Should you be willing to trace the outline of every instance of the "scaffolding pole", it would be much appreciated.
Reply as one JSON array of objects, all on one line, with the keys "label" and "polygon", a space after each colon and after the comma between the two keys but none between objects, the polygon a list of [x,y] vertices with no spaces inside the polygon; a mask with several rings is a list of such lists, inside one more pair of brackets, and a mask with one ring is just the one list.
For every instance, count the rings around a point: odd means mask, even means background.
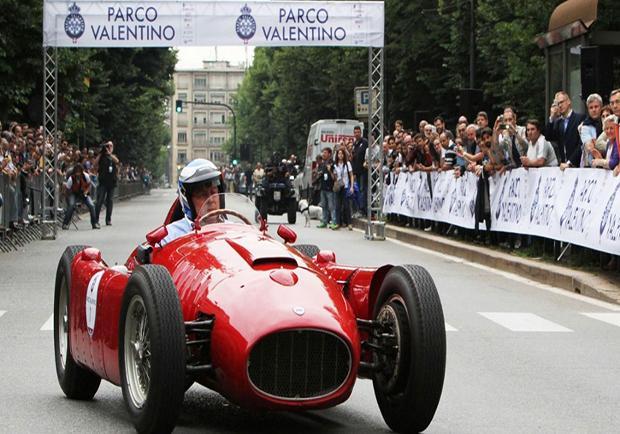
[{"label": "scaffolding pole", "polygon": [[[58,63],[58,47],[49,47],[43,46],[43,130],[45,147],[44,148],[44,164],[41,190],[43,210],[41,232],[41,239],[52,240],[56,239],[57,226],[56,221],[58,205],[57,160],[57,144],[58,140],[57,129],[57,111],[58,107],[57,94],[58,73],[57,69]],[[51,150],[46,146],[51,143]]]},{"label": "scaffolding pole", "polygon": [[385,240],[385,224],[382,213],[384,180],[383,169],[383,151],[384,99],[384,84],[383,80],[384,64],[384,48],[369,47],[368,51],[369,69],[369,101],[368,142],[368,153],[367,166],[368,174],[366,194],[367,212],[367,225],[365,238],[369,240]]}]

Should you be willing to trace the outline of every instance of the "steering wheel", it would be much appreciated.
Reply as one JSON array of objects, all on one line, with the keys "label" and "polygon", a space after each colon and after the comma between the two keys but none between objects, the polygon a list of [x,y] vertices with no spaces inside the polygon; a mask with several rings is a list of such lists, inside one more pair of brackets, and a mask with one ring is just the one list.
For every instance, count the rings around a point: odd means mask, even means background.
[{"label": "steering wheel", "polygon": [[251,225],[253,224],[242,214],[234,210],[228,209],[216,209],[208,212],[200,218],[199,223],[201,225],[207,220],[212,217],[219,216],[230,215],[234,216],[238,218],[246,224]]}]

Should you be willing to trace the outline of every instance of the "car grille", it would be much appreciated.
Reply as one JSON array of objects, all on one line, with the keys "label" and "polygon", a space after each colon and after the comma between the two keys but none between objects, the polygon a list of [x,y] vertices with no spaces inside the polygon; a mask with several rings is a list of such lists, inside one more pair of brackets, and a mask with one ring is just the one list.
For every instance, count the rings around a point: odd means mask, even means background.
[{"label": "car grille", "polygon": [[346,381],[351,369],[351,355],[347,344],[334,334],[322,331],[302,329],[285,331],[269,335],[260,340],[251,351],[248,367],[249,378],[254,387],[265,394],[282,399],[297,400],[311,399],[325,396],[337,390]]}]

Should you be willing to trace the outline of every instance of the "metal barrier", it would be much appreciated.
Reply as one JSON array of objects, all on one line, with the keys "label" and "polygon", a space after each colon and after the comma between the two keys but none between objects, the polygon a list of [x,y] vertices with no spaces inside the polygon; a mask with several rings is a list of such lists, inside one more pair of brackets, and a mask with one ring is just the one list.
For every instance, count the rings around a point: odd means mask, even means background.
[{"label": "metal barrier", "polygon": [[[42,222],[44,209],[42,189],[44,180],[43,175],[31,176],[27,178],[19,178],[12,180],[5,174],[0,174],[0,193],[4,201],[0,209],[0,251],[8,252],[16,250],[29,242],[42,239],[44,234]],[[147,193],[148,189],[142,182],[136,181],[134,182],[120,182],[115,191],[114,200],[123,200]],[[57,213],[56,225],[60,226],[63,212],[60,208]],[[65,201],[64,193],[58,202],[64,209]]]}]

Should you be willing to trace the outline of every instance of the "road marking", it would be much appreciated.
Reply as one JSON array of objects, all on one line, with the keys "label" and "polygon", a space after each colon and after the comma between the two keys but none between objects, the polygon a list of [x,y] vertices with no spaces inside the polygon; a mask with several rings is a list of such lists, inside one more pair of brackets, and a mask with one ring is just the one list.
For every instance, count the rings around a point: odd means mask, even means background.
[{"label": "road marking", "polygon": [[0,317],[2,317],[6,312],[7,311],[0,310]]},{"label": "road marking", "polygon": [[613,325],[620,327],[620,313],[582,313],[582,315]]},{"label": "road marking", "polygon": [[40,329],[42,331],[53,331],[53,323],[54,315],[52,314]]},{"label": "road marking", "polygon": [[479,314],[496,323],[512,331],[519,332],[572,332],[572,330],[552,322],[532,313],[504,312],[479,312]]},{"label": "road marking", "polygon": [[444,259],[450,260],[456,263],[463,264],[505,277],[505,278],[520,282],[546,291],[609,310],[613,311],[620,312],[620,306],[615,304],[610,303],[592,298],[563,289],[540,283],[509,272],[502,271],[457,257],[438,252],[428,249],[408,244],[402,241],[386,238],[390,242],[427,254],[431,254]]},{"label": "road marking", "polygon": [[445,323],[445,331],[450,332],[454,332],[459,331],[454,327],[452,326],[447,323]]}]

